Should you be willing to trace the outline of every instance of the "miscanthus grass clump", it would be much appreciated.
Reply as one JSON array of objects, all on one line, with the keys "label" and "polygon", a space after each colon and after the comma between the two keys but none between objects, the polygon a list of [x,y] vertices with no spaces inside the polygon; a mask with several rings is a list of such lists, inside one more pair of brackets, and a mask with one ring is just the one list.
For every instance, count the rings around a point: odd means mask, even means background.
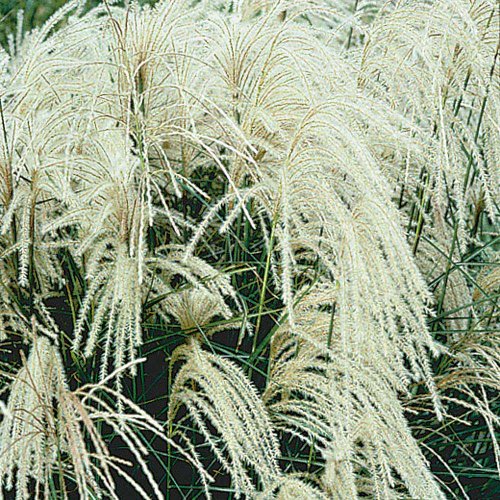
[{"label": "miscanthus grass clump", "polygon": [[496,436],[499,427],[500,341],[497,304],[500,290],[497,229],[500,151],[499,5],[491,0],[380,1],[286,0],[161,0],[153,6],[106,1],[90,11],[82,0],[69,1],[42,26],[25,32],[21,16],[0,57],[0,498],[99,498],[396,499],[493,498],[499,487],[500,451]]}]

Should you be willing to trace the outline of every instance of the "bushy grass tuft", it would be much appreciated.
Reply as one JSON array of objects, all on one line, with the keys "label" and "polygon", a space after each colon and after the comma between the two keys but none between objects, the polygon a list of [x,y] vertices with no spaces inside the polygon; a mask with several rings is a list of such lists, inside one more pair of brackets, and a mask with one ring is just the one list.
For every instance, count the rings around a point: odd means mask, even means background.
[{"label": "bushy grass tuft", "polygon": [[70,1],[1,3],[0,66],[0,498],[102,498],[395,499],[494,498],[500,493],[499,400],[500,371],[498,198],[500,175],[500,116],[499,5],[491,0],[405,0],[397,2],[354,0],[165,0],[157,2]]}]

